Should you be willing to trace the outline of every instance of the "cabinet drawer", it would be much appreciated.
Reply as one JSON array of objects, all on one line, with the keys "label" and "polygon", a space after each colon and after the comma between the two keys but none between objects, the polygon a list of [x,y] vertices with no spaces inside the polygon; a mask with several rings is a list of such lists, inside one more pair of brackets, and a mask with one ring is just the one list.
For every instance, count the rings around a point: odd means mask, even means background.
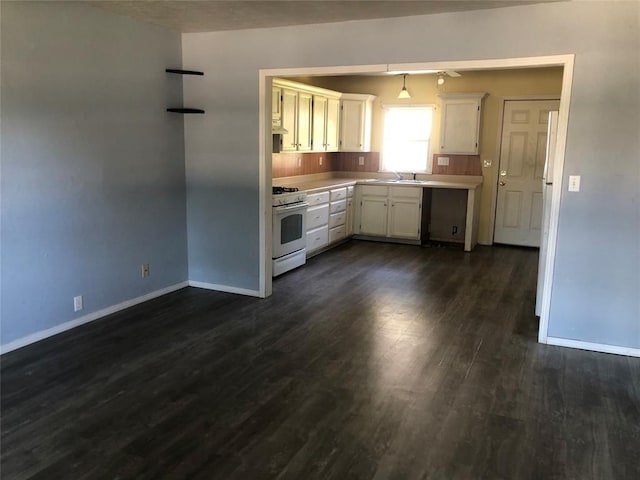
[{"label": "cabinet drawer", "polygon": [[322,192],[310,194],[307,195],[307,203],[311,206],[317,205],[329,202],[330,194],[327,190],[326,192]]},{"label": "cabinet drawer", "polygon": [[422,187],[406,187],[390,187],[390,196],[393,198],[414,198],[418,199],[421,198],[422,192]]},{"label": "cabinet drawer", "polygon": [[359,188],[361,188],[361,194],[368,196],[377,196],[388,197],[388,187],[384,186],[374,185],[363,185]]},{"label": "cabinet drawer", "polygon": [[311,230],[320,226],[328,224],[329,214],[329,204],[324,204],[314,207],[310,207],[307,209],[306,226],[307,231]]},{"label": "cabinet drawer", "polygon": [[346,236],[346,230],[345,225],[342,225],[337,227],[329,229],[329,243],[331,243],[344,239]]},{"label": "cabinet drawer", "polygon": [[328,243],[328,234],[329,230],[327,225],[311,230],[307,232],[307,239],[306,248],[308,252],[314,251],[327,245]]},{"label": "cabinet drawer", "polygon": [[330,199],[332,202],[335,201],[345,199],[347,195],[347,190],[344,186],[343,188],[339,188],[337,189],[331,190],[330,195]]},{"label": "cabinet drawer", "polygon": [[344,225],[345,224],[346,216],[346,211],[342,211],[342,212],[331,214],[329,220],[329,227],[332,228],[340,225]]},{"label": "cabinet drawer", "polygon": [[348,186],[347,189],[347,197],[352,197],[354,194],[354,186]]},{"label": "cabinet drawer", "polygon": [[339,200],[341,201],[334,202],[332,201],[330,205],[330,213],[335,213],[346,210],[346,200]]}]

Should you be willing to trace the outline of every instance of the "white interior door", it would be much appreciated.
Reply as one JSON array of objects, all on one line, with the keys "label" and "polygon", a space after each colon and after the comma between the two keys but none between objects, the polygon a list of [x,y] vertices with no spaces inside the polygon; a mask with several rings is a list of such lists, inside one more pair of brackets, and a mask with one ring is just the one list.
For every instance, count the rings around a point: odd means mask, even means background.
[{"label": "white interior door", "polygon": [[542,190],[547,138],[548,119],[549,111],[559,109],[559,100],[513,100],[504,102],[504,106],[499,168],[498,189],[494,237],[494,242],[515,245],[539,247],[542,222]]}]

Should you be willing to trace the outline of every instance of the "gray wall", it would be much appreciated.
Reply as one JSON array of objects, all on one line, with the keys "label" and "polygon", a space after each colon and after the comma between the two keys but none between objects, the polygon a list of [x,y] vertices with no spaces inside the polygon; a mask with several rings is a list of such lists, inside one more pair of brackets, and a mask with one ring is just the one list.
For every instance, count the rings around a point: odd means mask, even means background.
[{"label": "gray wall", "polygon": [[[169,77],[163,69],[181,64],[181,35],[87,6],[55,2],[2,2],[1,36],[1,101],[2,301],[1,310],[2,344],[187,279],[183,116],[165,113],[166,105],[182,103],[182,79]],[[84,295],[84,311],[73,313],[73,296]],[[144,261],[151,264],[151,277],[142,280],[139,268]]]},{"label": "gray wall", "polygon": [[[192,279],[253,289],[258,287],[258,68],[271,68],[484,59],[576,53],[576,58],[561,209],[557,261],[551,311],[550,335],[589,342],[640,348],[640,221],[638,195],[640,147],[638,141],[639,112],[638,5],[634,2],[566,2],[471,12],[297,27],[182,35],[184,66],[207,70],[201,82],[185,84],[185,100],[208,110],[206,116],[186,123],[185,139],[188,198],[189,263]],[[568,174],[582,174],[582,192],[569,194],[565,191]]]}]

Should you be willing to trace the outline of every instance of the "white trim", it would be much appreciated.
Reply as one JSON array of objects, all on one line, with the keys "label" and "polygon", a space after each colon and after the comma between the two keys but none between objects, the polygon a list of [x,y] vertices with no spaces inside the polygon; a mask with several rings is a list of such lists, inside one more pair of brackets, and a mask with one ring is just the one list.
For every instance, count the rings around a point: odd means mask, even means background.
[{"label": "white trim", "polygon": [[102,318],[122,310],[184,288],[188,286],[188,282],[184,281],[117,304],[88,314],[78,318],[68,321],[45,330],[40,331],[12,341],[6,344],[0,346],[0,354],[4,354],[63,332],[82,325]]},{"label": "white trim", "polygon": [[564,67],[558,121],[556,149],[554,157],[553,185],[550,212],[550,219],[547,249],[547,256],[543,281],[544,286],[541,307],[541,313],[538,338],[539,342],[544,343],[548,342],[548,332],[555,262],[562,188],[569,115],[574,65],[574,55],[567,55]]},{"label": "white trim", "polygon": [[396,74],[405,73],[409,74],[430,73],[439,71],[454,70],[469,71],[473,70],[527,68],[558,66],[566,64],[568,57],[573,57],[573,54],[569,55],[561,55],[530,57],[505,58],[478,60],[447,61],[420,63],[405,63],[391,64],[387,65],[387,73],[392,74]]},{"label": "white trim", "polygon": [[371,74],[382,73],[386,73],[388,65],[384,64],[372,65],[337,66],[317,67],[299,67],[289,68],[267,69],[261,69],[260,72],[264,72],[266,76],[278,77],[287,76],[314,76],[337,75],[346,75],[370,73]]},{"label": "white trim", "polygon": [[508,101],[528,101],[561,100],[561,96],[555,95],[519,95],[517,96],[508,96],[500,97],[499,104],[497,131],[496,151],[494,156],[496,172],[495,187],[492,191],[491,206],[489,222],[489,232],[490,236],[489,245],[493,244],[495,232],[495,224],[497,203],[498,185],[500,178],[499,174],[500,168],[500,163],[502,135],[505,103]]},{"label": "white trim", "polygon": [[640,348],[623,347],[605,344],[586,342],[562,338],[552,337],[547,337],[547,344],[551,345],[571,348],[592,351],[613,354],[635,357],[640,357]]},{"label": "white trim", "polygon": [[267,147],[270,147],[268,151],[272,152],[272,136],[265,133],[271,131],[271,114],[272,110],[271,101],[271,95],[265,94],[272,91],[272,83],[271,78],[267,78],[263,70],[259,70],[259,77],[259,186],[259,287],[258,296],[264,298],[271,295],[271,278],[272,274],[271,249],[272,224],[271,220],[272,214],[271,186],[272,180],[272,167],[271,154],[267,155]]},{"label": "white trim", "polygon": [[236,287],[225,285],[217,284],[188,280],[188,286],[223,292],[255,297],[261,297],[261,292],[258,290],[252,290]]}]

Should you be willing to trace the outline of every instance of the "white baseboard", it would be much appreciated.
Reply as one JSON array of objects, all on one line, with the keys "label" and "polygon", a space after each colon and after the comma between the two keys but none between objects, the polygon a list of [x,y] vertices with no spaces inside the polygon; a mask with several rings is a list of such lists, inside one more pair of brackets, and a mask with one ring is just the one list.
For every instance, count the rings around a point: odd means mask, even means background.
[{"label": "white baseboard", "polygon": [[479,245],[488,246],[492,246],[493,244],[493,242],[491,241],[479,241],[477,242]]},{"label": "white baseboard", "polygon": [[175,291],[188,286],[188,282],[184,281],[123,302],[91,313],[55,326],[45,330],[40,331],[12,341],[6,344],[0,346],[0,354],[4,354],[44,339],[98,319],[144,302]]},{"label": "white baseboard", "polygon": [[617,346],[612,345],[586,342],[568,339],[553,337],[547,337],[547,344],[552,345],[572,348],[606,353],[636,357],[640,357],[640,349],[636,348]]},{"label": "white baseboard", "polygon": [[252,290],[236,287],[225,285],[208,283],[204,282],[194,281],[190,280],[188,283],[189,286],[201,288],[223,292],[255,297],[261,297],[259,290]]}]

